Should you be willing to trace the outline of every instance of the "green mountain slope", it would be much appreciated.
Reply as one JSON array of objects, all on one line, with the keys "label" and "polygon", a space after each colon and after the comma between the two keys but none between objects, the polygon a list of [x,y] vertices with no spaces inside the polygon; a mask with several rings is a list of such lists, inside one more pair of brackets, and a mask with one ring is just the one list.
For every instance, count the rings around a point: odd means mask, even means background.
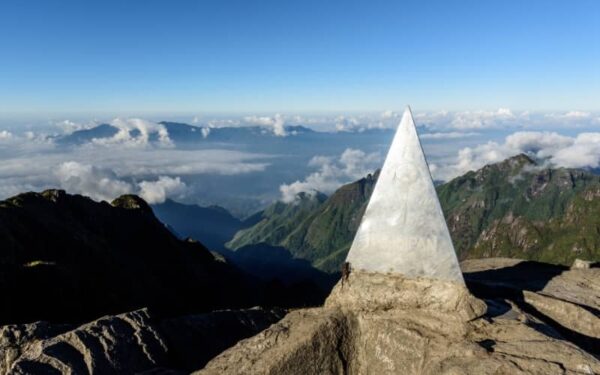
[{"label": "green mountain slope", "polygon": [[264,243],[274,246],[281,246],[286,248],[296,257],[309,260],[319,269],[330,272],[335,272],[339,270],[339,266],[345,257],[365,209],[375,183],[378,174],[368,176],[350,184],[344,185],[327,199],[322,195],[308,200],[306,195],[302,194],[297,201],[291,204],[276,202],[262,213],[262,220],[252,227],[248,228],[237,233],[233,240],[228,243],[229,248],[236,250],[246,245]]},{"label": "green mountain slope", "polygon": [[232,240],[225,245],[231,249],[238,249],[244,246],[261,243],[265,243],[273,245],[278,245],[283,242],[306,220],[310,220],[310,217],[315,211],[327,198],[325,195],[319,193],[315,194],[300,193],[295,201],[291,203],[276,202],[263,211],[252,216],[249,220],[258,221],[255,225],[247,229],[242,230],[236,233]]},{"label": "green mountain slope", "polygon": [[[455,246],[460,259],[498,256],[515,257],[569,265],[576,257],[600,261],[600,177],[582,170],[560,168],[554,169],[539,165],[527,156],[522,154],[466,174],[437,187],[438,193]],[[262,213],[262,220],[256,225],[237,233],[228,246],[233,250],[245,245],[261,243],[285,247],[296,257],[309,260],[315,267],[330,272],[337,272],[346,255],[371,193],[377,176],[370,176],[342,187],[322,203],[315,203],[311,209],[291,208],[279,201]],[[297,215],[272,214],[292,211],[302,213]]]}]

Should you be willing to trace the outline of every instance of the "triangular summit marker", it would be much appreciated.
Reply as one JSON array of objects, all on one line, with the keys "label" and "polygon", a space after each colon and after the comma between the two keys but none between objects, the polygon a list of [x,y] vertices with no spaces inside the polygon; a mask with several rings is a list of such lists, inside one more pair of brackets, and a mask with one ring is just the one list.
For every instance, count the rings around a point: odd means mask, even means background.
[{"label": "triangular summit marker", "polygon": [[348,255],[347,260],[353,269],[375,272],[389,272],[402,274],[408,277],[423,277],[465,283],[463,278],[451,239],[416,129],[410,108],[407,106],[397,130],[375,187]]}]

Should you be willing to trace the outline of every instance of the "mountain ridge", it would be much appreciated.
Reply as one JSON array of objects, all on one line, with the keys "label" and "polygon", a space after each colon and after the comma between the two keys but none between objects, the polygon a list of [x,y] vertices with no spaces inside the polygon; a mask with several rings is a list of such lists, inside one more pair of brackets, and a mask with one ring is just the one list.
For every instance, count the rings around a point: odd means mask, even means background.
[{"label": "mountain ridge", "polygon": [[[520,154],[498,163],[488,165],[476,171],[471,171],[436,187],[457,254],[461,260],[479,257],[495,257],[506,256],[566,265],[578,257],[600,261],[600,221],[594,211],[600,206],[600,177],[590,172],[578,169],[552,168],[537,162],[527,155]],[[309,260],[315,267],[330,272],[337,272],[346,255],[371,193],[378,175],[374,174],[350,184],[344,185],[311,212],[304,212],[303,216],[271,219],[267,216],[262,218],[259,232],[253,226],[241,231],[226,245],[233,249],[259,242],[287,248],[294,256]],[[345,196],[348,191],[362,192],[362,194]],[[277,228],[273,233],[265,233],[264,228]],[[294,227],[293,231],[284,231],[288,227]],[[260,231],[260,240],[256,239]]]},{"label": "mountain ridge", "polygon": [[[131,195],[120,196],[111,203],[94,201],[81,195],[71,195],[61,190],[47,190],[41,193],[24,193],[0,202],[0,291],[10,303],[0,311],[0,322],[23,322],[36,320],[67,321],[84,321],[106,314],[148,307],[167,314],[246,305],[252,303],[244,291],[251,286],[250,280],[236,268],[216,258],[199,242],[179,240],[155,217],[149,205],[139,197]],[[215,290],[214,283],[220,283],[219,290]]]},{"label": "mountain ridge", "polygon": [[[171,139],[177,142],[184,143],[206,140],[210,137],[210,141],[226,142],[241,137],[248,137],[253,138],[262,137],[266,135],[277,137],[272,130],[272,128],[267,126],[253,126],[221,127],[198,126],[177,122],[162,121],[157,123],[164,126]],[[76,130],[68,134],[55,137],[56,142],[61,145],[79,145],[96,139],[111,138],[119,132],[119,127],[107,123],[103,123],[91,128]],[[298,135],[316,133],[313,129],[300,125],[287,125],[283,127],[287,135]],[[159,140],[158,130],[149,132],[149,141],[154,142]],[[140,135],[139,129],[130,129],[129,133],[131,137],[136,137]]]}]

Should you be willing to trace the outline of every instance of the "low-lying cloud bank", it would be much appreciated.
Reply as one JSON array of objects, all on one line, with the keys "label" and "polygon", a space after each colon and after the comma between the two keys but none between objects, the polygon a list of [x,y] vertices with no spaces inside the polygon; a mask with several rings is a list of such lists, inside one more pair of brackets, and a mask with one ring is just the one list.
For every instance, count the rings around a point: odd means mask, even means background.
[{"label": "low-lying cloud bank", "polygon": [[[519,131],[507,136],[503,142],[489,142],[472,147],[466,147],[459,150],[456,157],[452,160],[441,160],[436,163],[429,163],[430,170],[434,179],[444,181],[448,181],[467,172],[477,170],[488,164],[500,162],[517,154],[524,153],[543,161],[549,166],[571,168],[600,168],[600,132],[585,132],[572,137],[552,132]],[[384,158],[378,154],[367,154],[360,150],[348,149],[337,158],[321,156],[315,156],[308,165],[319,170],[308,175],[304,180],[280,186],[282,202],[293,202],[298,192],[310,192],[319,191],[325,193],[331,193],[342,185],[358,179],[382,166]]]},{"label": "low-lying cloud bank", "polygon": [[[0,130],[0,199],[26,191],[59,188],[86,195],[98,200],[110,200],[123,193],[139,194],[153,204],[169,198],[182,199],[198,195],[191,177],[201,175],[239,175],[264,171],[270,164],[281,170],[283,162],[273,160],[274,155],[262,154],[270,151],[243,152],[221,149],[179,149],[163,125],[148,120],[118,118],[108,122],[119,130],[112,137],[94,139],[82,145],[65,148],[55,146],[53,137],[33,131]],[[502,108],[493,111],[433,112],[414,112],[421,137],[430,153],[430,168],[435,180],[446,180],[520,153],[527,153],[558,167],[600,168],[600,114],[582,111],[569,111],[553,113],[533,113]],[[388,144],[357,144],[338,155],[314,156],[304,170],[279,187],[280,199],[291,203],[299,192],[332,192],[343,184],[358,179],[382,166]],[[265,135],[281,137],[292,136],[287,125],[302,125],[335,132],[362,132],[374,129],[394,129],[402,117],[400,112],[386,111],[378,114],[331,116],[267,115],[212,119],[197,118],[193,123],[199,126],[204,138],[210,138],[213,127],[256,125],[263,126]],[[96,121],[81,124],[66,120],[55,124],[66,132],[90,128],[100,123]],[[247,186],[257,195],[264,194],[265,200],[274,198],[281,180],[276,180],[267,198],[264,187]],[[300,156],[309,158],[312,153],[324,154],[323,149],[315,151],[308,145]],[[379,153],[364,152],[360,149],[382,149]],[[297,142],[302,139],[294,137],[288,140]],[[480,143],[486,137],[492,141]]]},{"label": "low-lying cloud bank", "polygon": [[472,170],[476,170],[488,164],[498,162],[522,152],[547,161],[550,165],[557,167],[578,168],[600,168],[600,132],[589,132],[581,133],[573,137],[561,135],[555,132],[539,132],[523,131],[513,133],[505,138],[504,142],[490,142],[473,147],[467,147],[460,150],[455,161],[443,166],[438,166],[434,174],[436,178],[448,180]]},{"label": "low-lying cloud bank", "polygon": [[49,188],[62,188],[71,193],[79,193],[97,200],[105,200],[109,201],[122,194],[138,194],[151,203],[161,203],[167,198],[182,198],[193,193],[184,180],[188,177],[199,175],[236,175],[264,171],[269,164],[269,157],[265,155],[221,149],[203,150],[182,150],[172,147],[167,133],[160,137],[157,143],[148,142],[148,135],[155,130],[163,131],[159,128],[149,128],[147,123],[126,121],[119,123],[119,129],[139,129],[138,137],[131,137],[129,131],[118,134],[110,138],[67,149],[56,146],[50,138],[33,134],[26,134],[22,136],[7,136],[0,140],[0,200],[27,191],[38,191]]},{"label": "low-lying cloud bank", "polygon": [[[585,128],[600,125],[600,114],[582,111],[548,112],[513,111],[507,108],[500,108],[496,110],[483,111],[441,111],[425,112],[413,111],[413,115],[418,126],[426,129],[431,132],[460,132],[471,135],[473,131],[478,131],[494,129],[530,129],[571,128],[576,127]],[[401,119],[402,112],[387,111],[377,114],[341,115],[333,117],[291,118],[285,121],[300,121],[306,124],[318,124],[326,129],[342,132],[362,132],[375,129],[392,129],[396,127]]]},{"label": "low-lying cloud bank", "polygon": [[59,186],[71,193],[76,193],[85,195],[97,200],[104,200],[109,201],[120,195],[127,194],[138,194],[150,204],[161,203],[165,201],[167,197],[177,198],[183,196],[186,191],[186,184],[181,181],[180,177],[159,176],[157,180],[145,180],[135,183],[120,179],[111,169],[102,169],[91,165],[83,164],[73,161],[61,163],[56,169],[55,173],[59,183]]},{"label": "low-lying cloud bank", "polygon": [[367,154],[361,150],[352,149],[348,148],[339,157],[319,156],[313,157],[309,163],[309,167],[318,169],[310,174],[303,181],[296,181],[290,184],[284,184],[280,186],[281,200],[287,203],[293,202],[296,198],[298,193],[303,192],[312,193],[318,191],[324,193],[331,193],[343,184],[359,179],[372,172],[382,163],[381,155],[377,153]]}]

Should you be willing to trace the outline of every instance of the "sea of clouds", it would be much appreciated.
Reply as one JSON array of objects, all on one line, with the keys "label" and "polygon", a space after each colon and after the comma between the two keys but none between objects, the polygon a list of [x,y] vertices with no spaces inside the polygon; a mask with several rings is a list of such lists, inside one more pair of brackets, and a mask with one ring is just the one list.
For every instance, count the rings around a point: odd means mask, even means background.
[{"label": "sea of clouds", "polygon": [[[252,174],[257,181],[277,168],[286,168],[277,162],[281,155],[244,146],[243,151],[229,148],[194,149],[178,147],[164,126],[156,122],[137,118],[117,118],[108,122],[119,130],[113,137],[96,139],[82,145],[65,148],[55,144],[56,135],[92,127],[100,122],[80,123],[68,120],[56,122],[55,133],[31,129],[21,132],[14,129],[0,129],[0,199],[26,191],[38,191],[48,188],[62,188],[71,193],[83,194],[97,200],[110,200],[122,194],[138,194],[151,203],[160,203],[169,198],[193,201],[197,191],[189,185],[191,176],[240,176]],[[414,116],[429,160],[432,174],[436,180],[446,180],[520,153],[525,153],[544,160],[553,166],[575,168],[600,168],[600,114],[580,111],[569,111],[550,113],[515,112],[504,108],[492,111],[434,112],[415,112]],[[341,185],[358,179],[382,166],[389,144],[382,142],[361,147],[347,147],[343,152],[333,154],[320,151],[306,156],[308,161],[298,173],[305,177],[272,182],[280,200],[291,203],[299,192],[319,191],[330,194]],[[378,114],[301,116],[297,115],[254,115],[226,118],[194,117],[186,122],[199,126],[204,138],[211,138],[210,130],[218,127],[256,125],[263,127],[277,139],[298,136],[285,130],[287,125],[301,125],[332,133],[363,133],[396,128],[401,116],[400,112],[386,111]],[[265,203],[265,194],[253,189],[249,183],[248,188]],[[306,153],[312,150],[308,144]]]}]

